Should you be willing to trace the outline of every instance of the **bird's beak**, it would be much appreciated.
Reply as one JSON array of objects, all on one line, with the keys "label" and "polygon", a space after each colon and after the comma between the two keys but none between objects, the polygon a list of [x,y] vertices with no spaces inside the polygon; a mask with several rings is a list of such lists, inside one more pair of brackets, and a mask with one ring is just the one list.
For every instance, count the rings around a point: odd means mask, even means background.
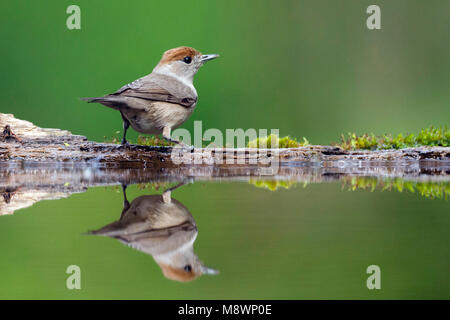
[{"label": "bird's beak", "polygon": [[204,274],[211,275],[215,275],[219,274],[219,271],[214,269],[203,266],[202,269],[202,273]]},{"label": "bird's beak", "polygon": [[209,61],[214,59],[220,56],[217,54],[208,54],[206,55],[202,55],[201,60],[203,62]]}]

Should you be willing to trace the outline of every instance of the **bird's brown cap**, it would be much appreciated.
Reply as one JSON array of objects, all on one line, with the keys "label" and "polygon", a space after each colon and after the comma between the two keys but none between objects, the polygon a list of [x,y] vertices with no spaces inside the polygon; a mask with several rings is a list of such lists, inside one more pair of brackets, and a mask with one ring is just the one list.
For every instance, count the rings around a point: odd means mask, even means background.
[{"label": "bird's brown cap", "polygon": [[159,65],[160,65],[183,59],[184,57],[188,56],[192,58],[197,55],[201,55],[201,53],[195,49],[190,47],[182,46],[180,47],[175,48],[165,51],[159,63]]},{"label": "bird's brown cap", "polygon": [[186,282],[191,281],[198,277],[200,275],[193,272],[194,271],[189,272],[185,271],[185,270],[173,267],[165,264],[159,263],[159,265],[165,277],[169,279],[178,281],[182,282]]}]

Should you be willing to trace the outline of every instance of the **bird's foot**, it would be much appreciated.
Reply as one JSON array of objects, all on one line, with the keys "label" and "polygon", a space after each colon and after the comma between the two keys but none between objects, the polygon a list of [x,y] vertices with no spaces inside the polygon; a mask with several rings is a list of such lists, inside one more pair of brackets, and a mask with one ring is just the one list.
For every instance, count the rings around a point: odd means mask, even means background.
[{"label": "bird's foot", "polygon": [[185,177],[183,180],[183,183],[184,185],[189,184],[193,184],[195,180],[194,181],[194,177],[190,176],[187,176],[189,177]]},{"label": "bird's foot", "polygon": [[188,145],[180,141],[173,139],[169,137],[164,137],[163,135],[163,138],[167,141],[175,144],[174,148],[187,149],[191,151],[195,150],[194,149],[194,146]]},{"label": "bird's foot", "polygon": [[175,146],[181,148],[186,149],[191,152],[196,148],[194,146],[185,144],[181,142],[178,146]]},{"label": "bird's foot", "polygon": [[194,182],[194,178],[190,176],[183,178],[178,184],[167,189],[163,192],[165,193],[173,191],[178,188],[183,186],[187,184],[193,184]]},{"label": "bird's foot", "polygon": [[123,148],[127,149],[131,147],[131,144],[127,141],[126,140],[122,140],[120,145],[117,145],[117,147],[118,149]]}]

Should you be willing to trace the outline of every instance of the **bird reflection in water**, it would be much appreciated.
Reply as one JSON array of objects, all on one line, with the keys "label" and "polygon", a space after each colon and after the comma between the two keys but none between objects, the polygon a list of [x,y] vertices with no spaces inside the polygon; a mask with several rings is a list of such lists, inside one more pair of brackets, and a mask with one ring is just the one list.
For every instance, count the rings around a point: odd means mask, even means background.
[{"label": "bird reflection in water", "polygon": [[129,203],[126,194],[126,186],[122,186],[124,199],[123,210],[119,220],[109,224],[97,230],[89,232],[89,234],[107,236],[116,239],[129,246],[152,256],[161,269],[164,276],[170,279],[183,282],[190,281],[204,274],[215,275],[219,272],[205,266],[194,252],[193,245],[196,239],[198,232],[194,218],[184,205],[171,197],[171,192],[184,184],[180,183],[174,187],[168,189],[161,195],[146,195],[138,197]]}]

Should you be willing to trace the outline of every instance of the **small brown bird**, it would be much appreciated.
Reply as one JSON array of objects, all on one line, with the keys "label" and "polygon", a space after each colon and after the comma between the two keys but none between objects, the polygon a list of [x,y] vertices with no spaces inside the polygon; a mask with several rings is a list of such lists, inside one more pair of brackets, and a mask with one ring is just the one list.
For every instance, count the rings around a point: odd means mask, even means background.
[{"label": "small brown bird", "polygon": [[157,65],[150,74],[134,81],[124,86],[114,93],[95,98],[81,98],[89,102],[97,102],[119,111],[123,120],[123,134],[122,145],[127,144],[126,135],[129,126],[140,133],[151,134],[162,134],[165,139],[171,142],[178,143],[178,141],[171,139],[171,130],[181,125],[192,113],[196,105],[198,96],[193,83],[194,76],[205,62],[217,58],[217,54],[204,55],[192,48],[183,46],[166,51]]},{"label": "small brown bird", "polygon": [[161,195],[147,195],[138,197],[129,203],[126,196],[126,186],[123,187],[124,199],[124,207],[120,219],[88,234],[112,237],[129,246],[152,256],[163,272],[164,276],[172,280],[185,282],[190,281],[204,274],[217,275],[218,271],[207,267],[200,261],[193,248],[198,232],[194,218],[186,207],[178,201],[171,198],[171,191],[183,184],[178,185],[167,190]]}]

